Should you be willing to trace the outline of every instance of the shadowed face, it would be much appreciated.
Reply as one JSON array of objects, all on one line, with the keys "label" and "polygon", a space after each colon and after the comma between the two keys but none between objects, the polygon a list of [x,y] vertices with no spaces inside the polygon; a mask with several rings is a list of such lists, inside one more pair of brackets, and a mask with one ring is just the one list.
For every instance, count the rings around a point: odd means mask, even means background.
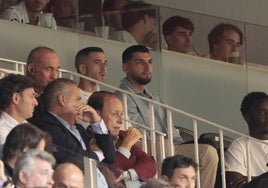
[{"label": "shadowed face", "polygon": [[49,1],[50,0],[25,0],[27,10],[32,11],[30,12],[38,13],[45,9],[46,6]]}]

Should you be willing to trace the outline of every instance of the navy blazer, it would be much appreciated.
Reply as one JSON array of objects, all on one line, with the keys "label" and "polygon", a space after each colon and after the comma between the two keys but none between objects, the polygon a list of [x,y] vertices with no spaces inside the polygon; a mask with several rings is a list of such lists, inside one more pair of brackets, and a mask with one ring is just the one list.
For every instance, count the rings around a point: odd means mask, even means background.
[{"label": "navy blazer", "polygon": [[[42,130],[50,134],[52,138],[53,145],[55,146],[53,153],[56,159],[58,164],[65,162],[72,162],[76,164],[81,167],[83,166],[83,161],[81,157],[84,156],[98,160],[97,155],[92,151],[90,151],[89,144],[90,139],[92,138],[87,132],[81,124],[75,124],[86,146],[87,150],[83,149],[81,144],[77,138],[54,116],[51,113],[47,112],[42,116],[35,121],[35,125],[39,127]],[[115,161],[115,150],[112,137],[110,134],[95,134],[96,143],[103,152],[105,159],[102,161],[110,164]]]}]

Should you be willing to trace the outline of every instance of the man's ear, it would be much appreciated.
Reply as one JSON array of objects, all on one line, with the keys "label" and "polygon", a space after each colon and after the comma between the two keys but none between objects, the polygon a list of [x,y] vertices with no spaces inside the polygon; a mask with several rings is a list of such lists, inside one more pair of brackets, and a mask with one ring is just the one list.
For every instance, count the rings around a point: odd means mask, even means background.
[{"label": "man's ear", "polygon": [[78,70],[80,74],[81,74],[85,75],[86,73],[86,66],[83,64],[79,64]]},{"label": "man's ear", "polygon": [[25,153],[29,151],[29,147],[24,147],[23,150],[24,154]]},{"label": "man's ear", "polygon": [[26,184],[28,177],[26,173],[24,171],[20,170],[19,173],[19,180],[22,184]]},{"label": "man's ear", "polygon": [[126,73],[128,73],[128,63],[123,63],[122,66],[122,70]]},{"label": "man's ear", "polygon": [[161,178],[163,180],[167,182],[169,181],[169,179],[166,175],[162,175]]},{"label": "man's ear", "polygon": [[21,96],[20,95],[18,92],[16,92],[12,94],[12,101],[14,104],[18,104]]},{"label": "man's ear", "polygon": [[31,63],[27,65],[27,69],[30,75],[33,75],[34,73],[34,65]]},{"label": "man's ear", "polygon": [[61,106],[65,106],[67,101],[67,99],[65,95],[61,94],[60,93],[57,97],[58,102],[60,105]]}]

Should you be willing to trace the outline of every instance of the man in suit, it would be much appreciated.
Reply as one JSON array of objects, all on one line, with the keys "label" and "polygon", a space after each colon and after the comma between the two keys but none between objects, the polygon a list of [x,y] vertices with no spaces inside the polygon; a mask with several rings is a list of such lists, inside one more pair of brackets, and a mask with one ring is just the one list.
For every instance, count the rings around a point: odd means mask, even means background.
[{"label": "man in suit", "polygon": [[[115,159],[115,152],[111,136],[108,131],[104,123],[94,109],[87,105],[82,104],[81,101],[80,90],[74,82],[68,79],[60,78],[51,82],[44,90],[43,94],[46,113],[35,122],[37,126],[51,135],[53,144],[57,147],[57,151],[53,152],[58,163],[68,162],[72,162],[81,167],[81,156],[84,156],[109,163],[113,163]],[[89,122],[93,128],[95,135],[95,140],[90,138],[85,129],[80,124],[76,124],[76,118]]]},{"label": "man in suit", "polygon": [[134,182],[138,183],[141,181],[145,181],[149,179],[154,177],[156,173],[156,163],[154,159],[146,153],[141,150],[136,144],[142,137],[141,133],[137,129],[132,127],[125,131],[120,130],[123,123],[123,104],[115,94],[107,91],[99,91],[92,94],[89,99],[88,104],[94,108],[99,114],[103,119],[107,128],[110,132],[114,138],[115,145],[116,149],[116,161],[110,165],[110,166],[116,177],[119,177],[119,180],[126,180],[125,183],[133,184]]}]

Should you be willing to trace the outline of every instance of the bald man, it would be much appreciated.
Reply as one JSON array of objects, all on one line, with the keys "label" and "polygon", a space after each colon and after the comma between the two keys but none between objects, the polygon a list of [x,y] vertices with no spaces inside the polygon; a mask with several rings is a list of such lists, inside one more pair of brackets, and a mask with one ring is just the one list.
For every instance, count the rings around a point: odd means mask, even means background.
[{"label": "bald man", "polygon": [[68,188],[73,188],[71,187],[80,188],[84,188],[84,176],[81,170],[75,165],[71,163],[62,163],[55,169],[53,177],[54,181],[54,183],[53,188],[63,188],[61,187]]}]

